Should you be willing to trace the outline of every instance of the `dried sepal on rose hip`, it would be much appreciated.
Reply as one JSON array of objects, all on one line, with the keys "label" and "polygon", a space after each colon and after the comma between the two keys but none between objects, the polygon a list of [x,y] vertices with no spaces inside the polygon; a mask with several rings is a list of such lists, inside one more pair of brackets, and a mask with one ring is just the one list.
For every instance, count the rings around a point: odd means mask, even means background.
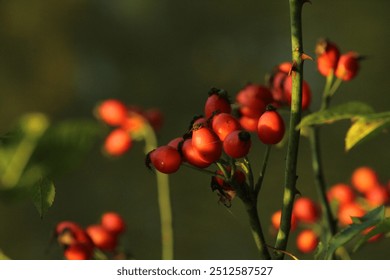
[{"label": "dried sepal on rose hip", "polygon": [[321,39],[317,42],[315,50],[317,57],[316,61],[317,63],[317,68],[320,74],[326,77],[327,76],[335,72],[338,62],[340,56],[340,52],[338,46],[334,43],[327,39]]},{"label": "dried sepal on rose hip", "polygon": [[227,135],[223,143],[223,149],[225,153],[229,156],[233,158],[241,158],[247,156],[250,150],[252,142],[251,141],[251,137],[250,133],[244,130],[235,130]]},{"label": "dried sepal on rose hip", "polygon": [[181,164],[182,160],[181,156],[177,149],[167,145],[161,146],[151,151],[146,155],[146,160],[144,161],[149,169],[151,164],[157,171],[167,174],[175,173],[179,168]]},{"label": "dried sepal on rose hip", "polygon": [[209,95],[206,101],[204,109],[205,117],[208,118],[212,117],[214,114],[221,113],[231,113],[231,103],[229,99],[228,95],[226,91],[222,89],[213,88],[209,91]]}]

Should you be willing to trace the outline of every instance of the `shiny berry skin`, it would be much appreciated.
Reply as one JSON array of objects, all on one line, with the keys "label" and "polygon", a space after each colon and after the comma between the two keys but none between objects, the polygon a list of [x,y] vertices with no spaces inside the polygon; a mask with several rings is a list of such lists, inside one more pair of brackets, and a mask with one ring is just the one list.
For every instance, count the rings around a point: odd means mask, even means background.
[{"label": "shiny berry skin", "polygon": [[[274,228],[274,229],[279,230],[281,221],[281,216],[282,212],[283,211],[279,210],[275,212],[274,212],[271,217],[271,222]],[[296,228],[298,224],[297,218],[295,217],[294,213],[292,213],[291,220],[291,228],[290,226],[291,231],[294,231]]]},{"label": "shiny berry skin", "polygon": [[81,244],[72,244],[74,245],[67,246],[64,250],[64,255],[67,260],[87,260],[92,258],[92,254],[91,250],[90,250]]},{"label": "shiny berry skin", "polygon": [[192,144],[193,148],[197,150],[199,154],[204,160],[208,162],[212,162],[216,161],[221,157],[222,151],[222,143],[218,136],[217,136],[213,130],[207,127],[201,127],[194,130],[192,134]]},{"label": "shiny berry skin", "polygon": [[109,125],[113,126],[117,126],[122,124],[122,122],[126,119],[127,115],[127,109],[125,105],[120,101],[115,99],[108,99],[99,104],[97,108],[96,109],[97,117]]},{"label": "shiny berry skin", "polygon": [[116,235],[124,232],[126,227],[123,218],[118,213],[114,212],[107,212],[102,215],[100,224],[108,231],[111,233]]},{"label": "shiny berry skin", "polygon": [[194,148],[192,144],[192,139],[186,139],[178,148],[183,156],[183,161],[185,161],[194,166],[200,168],[205,168],[209,166],[214,162],[212,161],[208,161],[203,158],[200,154],[199,151]]},{"label": "shiny berry skin", "polygon": [[236,130],[227,135],[223,143],[223,149],[227,155],[233,158],[240,158],[244,157],[248,154],[251,147],[251,137],[249,133],[249,132],[241,130]]},{"label": "shiny berry skin", "polygon": [[349,203],[341,205],[340,206],[338,210],[338,217],[339,223],[343,226],[349,225],[353,223],[351,217],[360,217],[364,216],[366,212],[363,208],[362,206],[355,202],[351,202],[353,203]]},{"label": "shiny berry skin", "polygon": [[222,90],[217,89],[213,88],[214,89],[211,89],[209,93],[209,97],[207,99],[205,104],[204,111],[206,118],[210,118],[213,114],[222,113],[230,113],[231,111],[231,107],[229,99],[227,95],[227,93]]},{"label": "shiny berry skin", "polygon": [[86,231],[92,240],[94,245],[98,248],[102,250],[108,251],[112,251],[116,248],[117,242],[117,237],[102,226],[97,224],[95,225],[91,225],[86,228]]},{"label": "shiny berry skin", "polygon": [[343,204],[349,203],[354,201],[356,196],[353,190],[349,185],[341,183],[339,183],[330,187],[327,193],[327,196],[329,201],[336,200],[340,205]]},{"label": "shiny berry skin", "polygon": [[307,230],[302,230],[297,236],[296,241],[296,245],[299,250],[303,253],[309,253],[313,252],[316,248],[319,242],[319,238],[315,232],[309,229],[305,229]]},{"label": "shiny berry skin", "polygon": [[300,221],[306,223],[314,223],[318,220],[320,216],[320,212],[319,208],[315,202],[309,198],[305,197],[300,197],[295,201],[293,209],[293,212],[296,218]]},{"label": "shiny berry skin", "polygon": [[363,166],[354,170],[351,177],[351,182],[353,186],[354,186],[356,190],[362,193],[365,193],[371,189],[375,188],[379,183],[378,175],[377,175],[376,171],[371,168],[367,166]]},{"label": "shiny berry skin", "polygon": [[236,100],[239,106],[240,106],[239,111],[241,115],[254,118],[259,117],[266,109],[267,105],[273,102],[272,92],[266,87],[262,85],[256,84],[249,84],[246,86],[237,93]]},{"label": "shiny berry skin", "polygon": [[129,150],[132,146],[132,139],[130,135],[126,130],[119,128],[117,128],[110,132],[109,134],[106,138],[104,144],[104,151],[109,155],[114,156],[118,156],[122,155]]},{"label": "shiny berry skin", "polygon": [[241,126],[239,122],[235,117],[230,114],[225,113],[221,113],[217,115],[212,119],[212,127],[213,131],[217,134],[221,141],[224,141],[227,135],[233,131],[241,129]]},{"label": "shiny berry skin", "polygon": [[360,66],[359,59],[359,55],[355,52],[349,52],[341,55],[339,59],[337,67],[335,73],[336,77],[343,80],[344,81],[348,81],[354,78],[357,74],[359,70]]},{"label": "shiny berry skin", "polygon": [[[305,81],[303,81],[302,88],[302,110],[304,110],[308,109],[311,103],[311,97],[312,95],[311,90],[309,84]],[[292,76],[288,76],[284,81],[283,88],[285,96],[285,100],[286,100],[288,105],[291,106],[292,94]]]},{"label": "shiny berry skin", "polygon": [[284,121],[278,112],[274,110],[270,110],[263,113],[259,119],[258,123],[257,132],[259,139],[265,144],[276,144],[280,142],[283,138],[285,131],[285,126]]},{"label": "shiny berry skin", "polygon": [[329,40],[323,39],[317,43],[316,48],[316,52],[317,58],[316,60],[317,64],[317,68],[321,75],[326,76],[333,72],[334,73],[336,69],[340,55],[340,52],[338,46],[332,42],[329,41]]},{"label": "shiny berry skin", "polygon": [[147,157],[149,158],[151,163],[154,167],[157,170],[162,173],[169,174],[176,172],[179,168],[182,160],[180,154],[177,149],[174,148],[170,146],[166,145],[167,146],[161,146],[150,152]]}]

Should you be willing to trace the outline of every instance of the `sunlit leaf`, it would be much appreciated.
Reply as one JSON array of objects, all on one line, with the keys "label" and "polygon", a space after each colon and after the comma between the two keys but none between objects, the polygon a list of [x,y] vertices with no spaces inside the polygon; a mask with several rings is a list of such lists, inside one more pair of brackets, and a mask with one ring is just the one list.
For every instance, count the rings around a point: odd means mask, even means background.
[{"label": "sunlit leaf", "polygon": [[353,119],[359,116],[369,114],[375,111],[368,105],[364,103],[358,102],[350,102],[332,107],[329,109],[316,112],[306,116],[302,119],[300,123],[297,127],[299,129],[306,126],[316,125],[323,124],[329,124],[339,120],[348,119]]},{"label": "sunlit leaf", "polygon": [[345,147],[346,151],[348,151],[358,144],[362,143],[362,142],[372,138],[382,132],[383,129],[390,126],[390,111],[385,113],[371,114],[360,118],[354,122],[348,131],[345,140]]},{"label": "sunlit leaf", "polygon": [[53,182],[47,179],[42,179],[32,187],[32,199],[35,206],[38,211],[41,218],[46,214],[48,210],[52,205],[54,201],[55,195],[55,188]]}]

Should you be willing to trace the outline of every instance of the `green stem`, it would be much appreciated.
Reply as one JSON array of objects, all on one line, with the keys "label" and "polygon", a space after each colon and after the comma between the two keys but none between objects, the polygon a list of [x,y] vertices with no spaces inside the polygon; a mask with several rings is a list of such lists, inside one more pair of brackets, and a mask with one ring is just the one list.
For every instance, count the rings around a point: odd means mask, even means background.
[{"label": "green stem", "polygon": [[335,220],[332,214],[330,206],[327,199],[326,190],[326,184],[323,171],[323,165],[321,155],[319,139],[319,127],[312,127],[309,138],[312,157],[312,165],[315,177],[315,184],[320,201],[322,212],[331,236],[335,234],[337,230]]},{"label": "green stem", "polygon": [[268,161],[272,145],[267,145],[263,161],[262,168],[260,172],[259,176],[254,188],[255,196],[257,197],[261,189],[263,181],[265,174],[266,168],[268,164]]},{"label": "green stem", "polygon": [[[307,1],[301,0],[289,0],[290,8],[291,39],[292,45],[292,59],[294,66],[292,77],[292,96],[289,131],[289,139],[287,151],[285,174],[285,185],[284,190],[281,223],[277,236],[275,247],[279,250],[285,250],[287,246],[289,234],[291,226],[291,218],[294,200],[294,198],[297,192],[296,187],[296,183],[297,177],[296,173],[300,135],[300,130],[295,129],[301,120],[302,89],[303,75],[303,62],[302,57],[303,51],[302,28],[302,19],[301,21],[302,6]],[[283,259],[284,255],[278,252],[276,252],[278,259]]]},{"label": "green stem", "polygon": [[263,259],[270,260],[271,258],[266,244],[265,241],[262,228],[258,214],[257,207],[255,202],[249,203],[251,202],[245,202],[244,200],[244,202],[249,219],[251,230],[255,243],[260,255],[260,258]]},{"label": "green stem", "polygon": [[[170,260],[174,259],[174,238],[172,222],[172,213],[170,197],[169,176],[166,174],[156,171],[157,189],[159,212],[160,216],[161,232],[162,258],[164,260]],[[144,133],[145,145],[145,152],[146,154],[157,147],[157,141],[155,133],[152,127],[145,121]]]}]

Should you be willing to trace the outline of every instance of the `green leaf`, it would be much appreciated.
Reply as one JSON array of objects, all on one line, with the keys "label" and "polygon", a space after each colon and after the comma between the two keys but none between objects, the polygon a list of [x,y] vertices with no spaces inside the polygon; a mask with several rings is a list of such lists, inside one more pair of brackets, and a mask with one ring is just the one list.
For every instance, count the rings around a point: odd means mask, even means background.
[{"label": "green leaf", "polygon": [[32,199],[34,204],[38,211],[41,218],[42,219],[45,214],[46,214],[48,210],[52,205],[54,201],[55,195],[55,188],[53,182],[47,179],[42,179],[32,187]]},{"label": "green leaf", "polygon": [[10,258],[6,255],[5,255],[1,249],[0,250],[0,260],[10,260]]},{"label": "green leaf", "polygon": [[390,126],[390,112],[372,114],[360,117],[357,121],[355,121],[348,131],[345,140],[345,148],[347,152],[357,145],[381,133],[383,129]]},{"label": "green leaf", "polygon": [[361,218],[354,218],[354,223],[352,224],[335,235],[333,237],[328,243],[324,259],[328,260],[332,259],[335,252],[339,247],[343,246],[354,238],[358,236],[363,231],[367,228],[371,227],[383,221],[385,217],[385,209],[383,205],[372,210],[365,215]]},{"label": "green leaf", "polygon": [[372,237],[378,234],[385,234],[390,232],[390,218],[386,218],[366,234],[361,237],[360,240],[358,240],[353,249],[353,252],[355,252],[359,249]]},{"label": "green leaf", "polygon": [[309,115],[303,118],[300,123],[297,127],[297,129],[301,129],[302,127],[314,125],[325,124],[329,124],[339,120],[348,119],[353,119],[359,116],[369,114],[374,112],[372,108],[368,105],[364,103],[358,102],[351,102],[335,106],[329,109],[316,112]]}]

